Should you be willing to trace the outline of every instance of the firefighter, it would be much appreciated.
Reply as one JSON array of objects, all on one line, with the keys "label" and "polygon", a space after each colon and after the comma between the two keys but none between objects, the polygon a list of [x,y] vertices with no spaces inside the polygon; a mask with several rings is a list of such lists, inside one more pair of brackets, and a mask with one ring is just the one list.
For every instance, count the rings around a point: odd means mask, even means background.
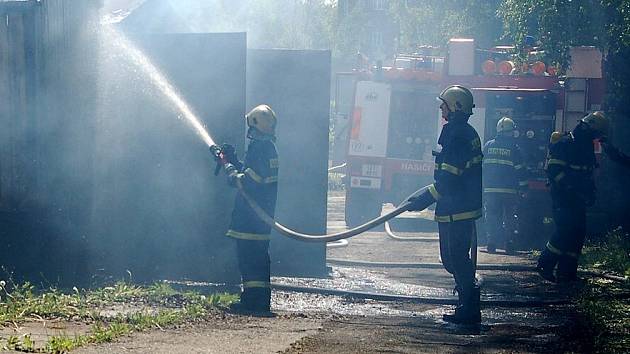
[{"label": "firefighter", "polygon": [[447,122],[443,127],[438,143],[442,148],[441,152],[436,153],[434,177],[435,182],[423,193],[416,197],[410,198],[410,210],[421,210],[436,202],[435,216],[439,230],[440,255],[445,269],[454,276],[460,304],[456,309],[454,314],[444,314],[443,319],[448,322],[459,324],[477,324],[481,321],[480,308],[480,291],[475,279],[475,268],[470,255],[472,240],[476,235],[475,220],[482,216],[482,158],[481,141],[475,129],[468,122],[474,106],[472,92],[463,86],[454,85],[446,88],[438,97],[442,116]]},{"label": "firefighter", "polygon": [[[277,194],[278,157],[275,145],[275,130],[277,119],[272,109],[266,105],[259,105],[246,115],[246,120],[248,128],[247,136],[250,142],[243,162],[239,161],[232,146],[224,146],[223,151],[229,163],[226,167],[228,174],[228,182],[232,187],[241,184],[244,189],[269,216],[274,217]],[[270,266],[269,247],[271,227],[262,221],[248,204],[244,197],[239,193],[236,199],[227,236],[236,240],[238,263],[242,281],[242,291],[239,302],[230,307],[236,311],[269,313],[270,309],[271,290],[270,285]]]},{"label": "firefighter", "polygon": [[487,253],[495,253],[497,247],[505,249],[508,254],[514,254],[514,235],[516,230],[515,215],[517,209],[519,197],[527,185],[524,175],[520,149],[517,144],[514,136],[515,124],[510,117],[502,117],[497,124],[497,136],[484,145],[483,175],[485,223],[487,232]]},{"label": "firefighter", "polygon": [[[537,268],[540,275],[544,278],[551,281],[564,282],[577,280],[577,272],[578,260],[586,236],[586,208],[594,204],[595,200],[595,186],[593,176],[593,172],[597,165],[594,150],[593,140],[605,137],[608,129],[609,122],[602,112],[595,112],[585,116],[571,132],[563,134],[556,132],[552,133],[546,166],[546,170],[550,185],[554,220],[556,229],[539,258]],[[557,265],[556,275],[553,273]]]}]

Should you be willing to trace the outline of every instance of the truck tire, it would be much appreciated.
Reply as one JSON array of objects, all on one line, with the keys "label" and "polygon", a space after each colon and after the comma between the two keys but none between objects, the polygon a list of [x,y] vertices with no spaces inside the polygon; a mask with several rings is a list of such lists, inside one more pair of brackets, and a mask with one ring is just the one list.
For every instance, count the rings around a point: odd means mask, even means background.
[{"label": "truck tire", "polygon": [[348,227],[355,227],[375,218],[381,215],[382,205],[382,201],[379,193],[367,190],[352,188],[346,188],[345,211],[345,222]]}]

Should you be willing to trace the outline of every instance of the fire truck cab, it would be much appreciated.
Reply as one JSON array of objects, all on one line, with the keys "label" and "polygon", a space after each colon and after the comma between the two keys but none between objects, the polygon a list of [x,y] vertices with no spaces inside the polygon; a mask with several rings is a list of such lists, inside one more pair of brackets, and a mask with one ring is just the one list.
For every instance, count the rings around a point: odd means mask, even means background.
[{"label": "fire truck cab", "polygon": [[[347,117],[345,131],[336,145],[342,141],[346,148],[345,162],[347,163],[345,220],[347,225],[354,226],[380,215],[382,203],[398,204],[413,191],[432,182],[434,163],[432,151],[437,148],[437,140],[443,123],[436,98],[445,87],[456,83],[471,88],[475,99],[474,113],[470,120],[484,142],[496,136],[496,123],[503,116],[511,117],[517,124],[516,138],[522,150],[529,178],[529,189],[521,203],[521,210],[518,214],[520,233],[537,236],[540,240],[529,239],[527,247],[538,246],[554,228],[544,167],[550,135],[554,130],[563,131],[571,129],[581,117],[590,111],[600,109],[602,100],[601,53],[592,47],[579,47],[572,50],[573,63],[566,77],[557,76],[555,69],[538,60],[535,54],[518,68],[512,59],[514,47],[499,47],[488,50],[478,50],[473,39],[454,39],[449,42],[447,55],[436,55],[434,50],[425,48],[418,54],[398,56],[389,67],[373,70],[358,70],[337,76],[336,115]],[[341,97],[340,88],[352,87],[352,96]]]}]

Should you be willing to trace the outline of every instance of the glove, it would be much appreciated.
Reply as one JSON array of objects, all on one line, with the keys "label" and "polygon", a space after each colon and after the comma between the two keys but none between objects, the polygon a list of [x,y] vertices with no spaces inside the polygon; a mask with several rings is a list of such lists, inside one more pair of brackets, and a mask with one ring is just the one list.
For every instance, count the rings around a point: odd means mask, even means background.
[{"label": "glove", "polygon": [[417,196],[410,197],[407,201],[409,204],[407,208],[408,211],[422,211],[428,207],[432,204],[436,202],[436,201],[432,194],[427,190],[421,194]]},{"label": "glove", "polygon": [[232,164],[236,164],[239,162],[235,148],[232,144],[224,143],[221,147],[221,152],[227,161],[228,162]]},{"label": "glove", "polygon": [[238,171],[233,165],[229,163],[225,165],[225,169],[227,174],[227,181],[228,185],[232,187],[236,187],[237,185],[237,181],[242,178],[244,174],[238,172]]}]

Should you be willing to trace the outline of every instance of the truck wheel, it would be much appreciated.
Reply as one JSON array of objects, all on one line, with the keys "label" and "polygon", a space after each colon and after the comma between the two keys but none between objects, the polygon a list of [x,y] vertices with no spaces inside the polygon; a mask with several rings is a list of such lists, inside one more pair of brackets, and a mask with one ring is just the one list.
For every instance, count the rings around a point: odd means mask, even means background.
[{"label": "truck wheel", "polygon": [[375,218],[381,215],[382,204],[379,193],[363,190],[351,188],[346,189],[345,210],[345,222],[348,227],[355,227]]}]

